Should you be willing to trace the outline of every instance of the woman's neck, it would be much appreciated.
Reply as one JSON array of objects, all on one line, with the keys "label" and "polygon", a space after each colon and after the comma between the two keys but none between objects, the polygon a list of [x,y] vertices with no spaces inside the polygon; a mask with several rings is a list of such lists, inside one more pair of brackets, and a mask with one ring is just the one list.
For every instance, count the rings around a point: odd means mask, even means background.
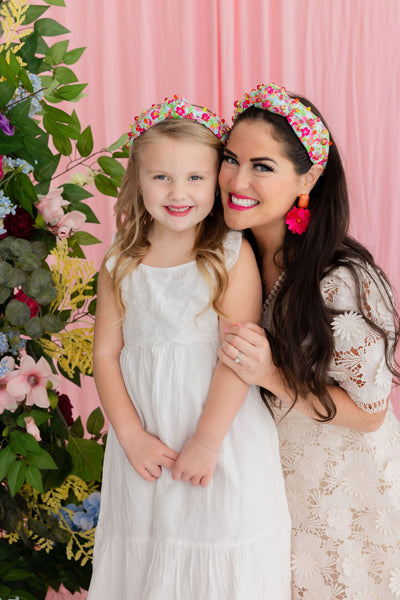
[{"label": "woman's neck", "polygon": [[[277,232],[276,228],[271,230],[264,227],[257,227],[252,229],[252,232],[256,242],[257,249],[261,264],[260,267],[264,290],[264,295],[267,297],[276,281],[284,270],[280,250],[282,247],[284,236],[284,232]],[[282,264],[282,266],[276,266]]]}]

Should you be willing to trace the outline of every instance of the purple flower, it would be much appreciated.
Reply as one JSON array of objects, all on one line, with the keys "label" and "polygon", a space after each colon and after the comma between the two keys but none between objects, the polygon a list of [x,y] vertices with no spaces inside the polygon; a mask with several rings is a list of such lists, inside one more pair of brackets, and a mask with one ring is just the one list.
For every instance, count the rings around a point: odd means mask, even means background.
[{"label": "purple flower", "polygon": [[0,112],[0,127],[4,134],[8,136],[12,136],[14,133],[14,128],[10,123],[8,119]]}]

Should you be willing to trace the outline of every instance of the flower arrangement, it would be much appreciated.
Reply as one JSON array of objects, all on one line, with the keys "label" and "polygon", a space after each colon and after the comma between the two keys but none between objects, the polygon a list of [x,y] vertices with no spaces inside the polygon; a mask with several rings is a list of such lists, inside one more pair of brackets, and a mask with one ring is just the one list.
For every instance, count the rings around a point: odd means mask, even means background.
[{"label": "flower arrangement", "polygon": [[85,223],[99,223],[87,201],[94,195],[87,188],[93,184],[103,194],[116,198],[124,171],[120,160],[128,157],[127,136],[123,136],[109,148],[95,153],[91,126],[82,127],[75,110],[64,108],[81,97],[86,84],[81,84],[70,67],[81,57],[84,48],[69,49],[69,40],[63,39],[50,45],[47,40],[54,36],[65,36],[69,31],[52,19],[42,17],[50,5],[64,6],[64,0],[37,0],[34,5],[25,0],[3,0],[0,4],[0,432],[0,599],[43,600],[50,587],[58,591],[61,583],[72,592],[87,589],[90,577],[94,535],[98,515],[102,464],[106,439],[103,416],[99,408],[93,411],[84,427],[80,418],[73,419],[70,400],[61,390],[64,377],[80,385],[81,375],[92,375],[92,345],[97,275],[92,263],[86,260],[83,246],[98,243],[97,238],[82,230]]}]

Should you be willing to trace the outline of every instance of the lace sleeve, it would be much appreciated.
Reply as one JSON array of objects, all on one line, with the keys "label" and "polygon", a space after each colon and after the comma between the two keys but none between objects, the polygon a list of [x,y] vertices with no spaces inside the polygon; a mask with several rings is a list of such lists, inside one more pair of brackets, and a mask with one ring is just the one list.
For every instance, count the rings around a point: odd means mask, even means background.
[{"label": "lace sleeve", "polygon": [[[382,336],[371,327],[359,311],[357,305],[356,285],[350,271],[344,267],[339,267],[324,279],[321,286],[322,295],[328,307],[341,312],[334,317],[331,324],[333,332],[335,348],[327,375],[343,388],[353,400],[358,407],[370,413],[375,413],[385,409],[392,385],[392,376],[386,364],[384,342]],[[393,313],[390,305],[391,291],[376,275],[360,266],[357,270],[361,283],[361,302],[367,317],[385,331],[389,338],[389,344],[393,343],[394,335]]]}]

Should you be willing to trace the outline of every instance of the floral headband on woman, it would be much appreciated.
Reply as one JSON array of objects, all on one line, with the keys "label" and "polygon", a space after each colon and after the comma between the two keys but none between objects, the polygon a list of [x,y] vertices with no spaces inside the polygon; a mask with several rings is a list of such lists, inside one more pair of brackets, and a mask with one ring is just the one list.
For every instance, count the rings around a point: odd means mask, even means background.
[{"label": "floral headband on woman", "polygon": [[254,106],[284,116],[287,120],[307,151],[311,161],[315,164],[320,164],[324,169],[328,159],[330,140],[328,131],[320,118],[313,114],[310,107],[306,107],[300,102],[298,98],[291,98],[287,93],[284,87],[279,87],[274,84],[269,84],[265,85],[260,85],[255,89],[248,93],[239,101],[235,102],[235,112],[232,120],[235,121],[239,114],[251,106]]},{"label": "floral headband on woman", "polygon": [[150,108],[143,110],[141,114],[135,118],[135,122],[128,134],[129,138],[128,146],[131,150],[135,139],[147,130],[157,124],[168,119],[188,119],[196,121],[208,129],[224,143],[227,138],[229,129],[224,120],[208,109],[191,104],[184,98],[176,95],[171,99],[166,98],[163,103],[157,105],[153,104]]}]

